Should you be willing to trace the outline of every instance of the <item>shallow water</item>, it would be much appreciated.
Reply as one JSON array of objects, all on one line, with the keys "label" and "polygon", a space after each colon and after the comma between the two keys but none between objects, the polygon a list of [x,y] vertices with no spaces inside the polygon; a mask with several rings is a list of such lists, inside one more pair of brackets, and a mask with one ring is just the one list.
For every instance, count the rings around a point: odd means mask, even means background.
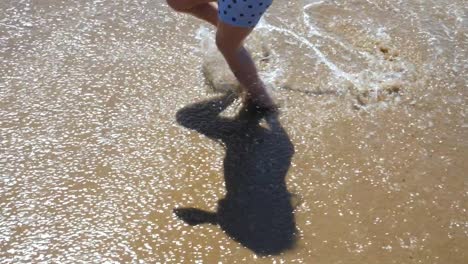
[{"label": "shallow water", "polygon": [[[234,99],[219,116],[213,107],[219,94],[215,92],[229,76],[213,45],[213,28],[193,18],[172,12],[162,1],[113,1],[3,0],[0,4],[0,252],[1,263],[37,262],[208,263],[253,263],[466,263],[468,242],[467,183],[468,160],[467,77],[467,29],[465,1],[431,0],[276,1],[247,43],[266,81],[282,107],[279,117],[258,122],[246,122],[257,118],[238,115],[241,105]],[[207,80],[206,71],[227,75],[222,78]],[[208,223],[190,226],[183,219],[202,222]]]}]

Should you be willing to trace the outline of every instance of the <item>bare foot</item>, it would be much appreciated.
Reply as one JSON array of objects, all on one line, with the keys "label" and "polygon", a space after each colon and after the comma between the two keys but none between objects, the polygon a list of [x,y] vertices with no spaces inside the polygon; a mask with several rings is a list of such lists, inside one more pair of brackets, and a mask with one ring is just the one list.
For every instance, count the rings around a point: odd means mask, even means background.
[{"label": "bare foot", "polygon": [[263,112],[276,112],[279,108],[275,103],[271,97],[267,94],[268,95],[263,95],[255,97],[251,96],[248,96],[245,100],[245,104],[251,107],[252,107],[258,111]]}]

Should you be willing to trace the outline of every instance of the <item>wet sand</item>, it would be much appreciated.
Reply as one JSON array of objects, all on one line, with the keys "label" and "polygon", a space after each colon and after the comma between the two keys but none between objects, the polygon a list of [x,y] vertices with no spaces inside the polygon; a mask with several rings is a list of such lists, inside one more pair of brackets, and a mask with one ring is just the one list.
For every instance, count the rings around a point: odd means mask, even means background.
[{"label": "wet sand", "polygon": [[[161,1],[8,1],[0,2],[0,256],[1,263],[80,262],[159,263],[465,263],[468,257],[467,173],[468,169],[467,72],[466,4],[462,1],[433,0],[400,2],[379,0],[327,1],[276,1],[247,44],[281,107],[280,116],[260,119],[254,115],[240,115],[242,108],[239,100],[232,99],[221,114],[212,105],[222,101],[221,85],[233,86],[213,45],[213,29],[195,19],[173,12]],[[227,77],[207,80],[206,70]]]}]

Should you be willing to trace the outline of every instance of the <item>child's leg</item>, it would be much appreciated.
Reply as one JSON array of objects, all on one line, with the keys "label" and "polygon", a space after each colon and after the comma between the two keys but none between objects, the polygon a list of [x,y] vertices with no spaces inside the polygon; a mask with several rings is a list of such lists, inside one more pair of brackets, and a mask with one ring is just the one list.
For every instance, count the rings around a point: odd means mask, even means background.
[{"label": "child's leg", "polygon": [[210,3],[218,0],[167,0],[168,5],[177,11],[182,12],[189,13],[212,24],[212,25],[217,26],[218,22],[218,10],[215,5]]},{"label": "child's leg", "polygon": [[[216,35],[216,43],[218,48],[223,55],[232,71],[237,79],[246,90],[248,99],[254,101],[258,106],[268,108],[274,108],[274,103],[262,81],[260,79],[254,63],[248,51],[244,48],[242,44],[244,40],[252,31],[254,27],[245,27],[233,26],[223,22],[218,19],[218,10],[215,5],[210,4],[217,0],[167,0],[168,4],[177,11],[189,13],[210,23],[218,27]],[[261,10],[262,14],[266,9]],[[259,17],[255,18],[258,22]],[[254,20],[254,24],[257,22]]]},{"label": "child's leg", "polygon": [[230,68],[238,80],[245,89],[249,100],[253,100],[258,106],[266,108],[274,108],[274,103],[262,81],[260,79],[254,63],[248,51],[243,46],[243,41],[251,32],[254,28],[232,26],[221,21],[218,24],[218,29],[216,35],[216,43],[218,48],[221,52],[226,60]]}]

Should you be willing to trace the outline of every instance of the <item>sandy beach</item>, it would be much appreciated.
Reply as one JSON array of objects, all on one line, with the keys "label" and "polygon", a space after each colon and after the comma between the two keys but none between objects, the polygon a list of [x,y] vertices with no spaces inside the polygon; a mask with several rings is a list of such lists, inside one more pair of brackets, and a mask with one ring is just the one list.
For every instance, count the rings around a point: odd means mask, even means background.
[{"label": "sandy beach", "polygon": [[281,107],[278,115],[266,116],[243,114],[242,100],[226,93],[237,86],[214,44],[214,28],[192,17],[172,11],[163,0],[94,0],[86,1],[34,0],[1,0],[0,13],[0,263],[268,263],[347,264],[380,263],[465,264],[468,258],[468,177],[467,2],[460,0],[342,0],[276,0],[246,42],[263,78]]}]

